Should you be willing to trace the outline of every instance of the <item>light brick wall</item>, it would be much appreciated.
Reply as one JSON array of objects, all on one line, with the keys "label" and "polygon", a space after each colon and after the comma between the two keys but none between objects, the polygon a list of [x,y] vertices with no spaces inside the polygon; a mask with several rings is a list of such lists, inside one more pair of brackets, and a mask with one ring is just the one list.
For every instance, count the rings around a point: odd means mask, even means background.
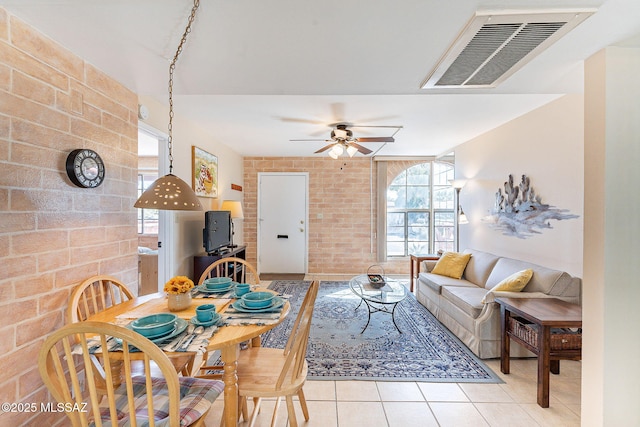
[{"label": "light brick wall", "polygon": [[[377,218],[374,207],[376,203],[376,162],[371,162],[370,158],[357,157],[340,160],[335,160],[328,157],[316,158],[297,157],[291,158],[245,157],[244,162],[244,240],[247,245],[247,260],[257,266],[257,219],[258,172],[309,172],[309,233],[308,274],[363,274],[373,264],[377,264],[376,245],[371,239]],[[386,273],[409,275],[409,260],[395,260],[382,264]],[[318,219],[318,214],[322,214],[322,219]]]},{"label": "light brick wall", "polygon": [[[133,289],[137,289],[137,235],[135,210],[137,163],[137,95],[0,8],[0,271],[0,402],[52,402],[37,372],[37,355],[45,336],[65,323],[65,311],[71,290],[82,280],[97,273],[115,275]],[[72,185],[64,171],[67,154],[75,148],[89,148],[99,152],[106,165],[106,180],[99,188],[81,189]],[[1,413],[0,425],[44,424],[67,423],[63,414]]]}]

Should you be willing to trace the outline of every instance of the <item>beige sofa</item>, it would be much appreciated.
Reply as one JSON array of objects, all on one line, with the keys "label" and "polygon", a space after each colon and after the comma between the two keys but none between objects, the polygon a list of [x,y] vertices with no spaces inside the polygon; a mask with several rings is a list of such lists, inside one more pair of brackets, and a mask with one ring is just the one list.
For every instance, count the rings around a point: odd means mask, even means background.
[{"label": "beige sofa", "polygon": [[[464,253],[470,253],[471,257],[460,280],[430,273],[437,261],[423,261],[416,288],[416,297],[431,313],[463,342],[480,358],[500,358],[500,307],[495,301],[495,297],[534,298],[558,298],[574,304],[581,304],[581,280],[564,272],[543,267],[527,262],[495,255],[468,248]],[[488,292],[499,282],[512,274],[529,268],[533,270],[533,277],[521,292]],[[534,355],[519,345],[511,344],[511,357],[529,357]],[[485,303],[480,302],[486,294]]]}]

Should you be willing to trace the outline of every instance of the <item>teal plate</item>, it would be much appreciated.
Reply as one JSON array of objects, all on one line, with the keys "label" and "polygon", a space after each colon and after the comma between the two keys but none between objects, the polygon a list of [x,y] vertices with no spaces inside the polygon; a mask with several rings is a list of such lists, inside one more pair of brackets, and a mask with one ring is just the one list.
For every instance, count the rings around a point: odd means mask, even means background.
[{"label": "teal plate", "polygon": [[274,311],[280,308],[285,304],[285,300],[279,297],[275,297],[271,306],[257,309],[253,308],[248,308],[242,304],[242,300],[238,300],[232,303],[233,308],[240,312],[251,313],[260,313],[265,312]]},{"label": "teal plate", "polygon": [[196,290],[203,293],[225,293],[231,290],[236,286],[232,284],[227,287],[214,289],[210,289],[205,286],[207,285],[201,285],[196,287]]},{"label": "teal plate", "polygon": [[[165,341],[175,337],[184,331],[187,327],[189,322],[181,318],[177,318],[175,328],[169,334],[156,337],[153,338],[147,337],[151,342],[157,343]],[[133,330],[129,323],[125,327],[133,331]]]},{"label": "teal plate", "polygon": [[207,322],[202,322],[198,320],[196,316],[195,316],[190,319],[190,323],[195,324],[193,325],[207,327],[212,326],[218,323],[221,318],[221,316],[220,315],[216,313],[216,314],[212,320]]}]

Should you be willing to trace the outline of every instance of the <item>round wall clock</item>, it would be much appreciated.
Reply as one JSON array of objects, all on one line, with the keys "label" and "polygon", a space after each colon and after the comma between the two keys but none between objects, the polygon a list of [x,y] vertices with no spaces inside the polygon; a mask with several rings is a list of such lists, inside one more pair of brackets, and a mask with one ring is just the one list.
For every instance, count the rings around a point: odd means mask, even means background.
[{"label": "round wall clock", "polygon": [[105,175],[105,168],[104,163],[99,155],[95,151],[88,149],[76,149],[69,154],[66,161],[66,171],[71,181],[76,185],[83,188],[93,188],[99,186],[103,182]]}]

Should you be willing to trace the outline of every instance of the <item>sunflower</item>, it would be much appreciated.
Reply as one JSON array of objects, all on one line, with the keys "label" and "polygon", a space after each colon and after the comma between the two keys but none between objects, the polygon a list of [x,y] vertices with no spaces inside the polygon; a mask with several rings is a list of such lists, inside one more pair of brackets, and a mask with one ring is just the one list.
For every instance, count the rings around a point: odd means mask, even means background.
[{"label": "sunflower", "polygon": [[176,276],[171,279],[165,284],[164,288],[164,292],[171,294],[180,294],[189,292],[194,286],[194,282],[186,276]]}]

